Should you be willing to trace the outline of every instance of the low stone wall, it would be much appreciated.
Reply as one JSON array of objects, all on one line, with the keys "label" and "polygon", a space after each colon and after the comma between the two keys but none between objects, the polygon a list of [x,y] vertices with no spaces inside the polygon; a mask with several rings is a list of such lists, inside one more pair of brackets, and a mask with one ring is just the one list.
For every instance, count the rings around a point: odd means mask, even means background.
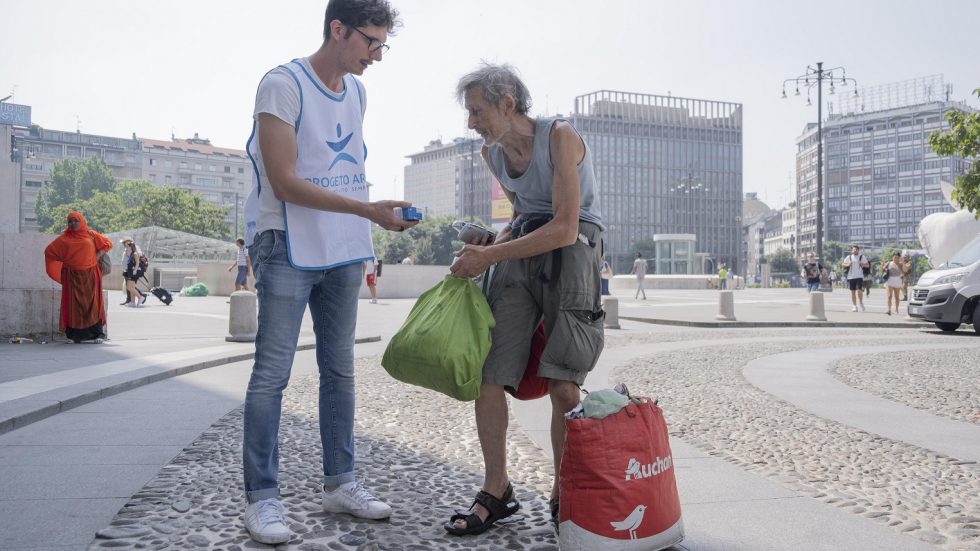
[{"label": "low stone wall", "polygon": [[[384,264],[382,270],[382,275],[377,281],[376,287],[379,298],[416,298],[439,282],[450,273],[448,266]],[[370,294],[363,277],[359,298],[369,298]]]},{"label": "low stone wall", "polygon": [[[208,287],[210,295],[229,296],[235,291],[235,280],[237,273],[237,268],[229,272],[228,268],[233,263],[229,262],[202,264],[197,266],[197,277],[199,283],[203,283]],[[255,291],[254,275],[249,275],[247,279],[248,290]]]},{"label": "low stone wall", "polygon": [[[377,281],[376,287],[379,298],[416,298],[443,279],[449,272],[448,266],[395,265],[384,264],[382,270],[382,275]],[[198,281],[207,285],[210,295],[229,296],[234,290],[235,271],[227,272],[229,263],[198,264],[197,269]],[[369,298],[370,294],[363,277],[359,298]],[[255,278],[251,274],[248,278],[249,290],[255,291]]]},{"label": "low stone wall", "polygon": [[[719,279],[717,275],[699,274],[701,275],[647,275],[644,279],[644,289],[718,289]],[[610,284],[610,288],[616,290],[635,290],[637,286],[636,275],[623,274],[614,276]],[[743,287],[743,278],[735,277],[733,285]]]},{"label": "low stone wall", "polygon": [[61,286],[46,275],[44,260],[44,249],[56,236],[48,234],[35,234],[5,233],[0,235],[0,307],[0,338],[15,335],[52,339],[57,332],[60,309]]}]

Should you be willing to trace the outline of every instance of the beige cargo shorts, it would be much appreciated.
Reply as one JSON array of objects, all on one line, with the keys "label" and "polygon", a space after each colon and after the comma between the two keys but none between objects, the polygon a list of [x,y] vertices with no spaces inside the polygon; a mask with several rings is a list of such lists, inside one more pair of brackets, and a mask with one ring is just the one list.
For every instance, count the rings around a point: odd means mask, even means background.
[{"label": "beige cargo shorts", "polygon": [[521,380],[528,361],[532,336],[538,324],[543,318],[548,338],[537,373],[544,378],[571,381],[581,385],[596,363],[604,345],[604,314],[601,303],[599,265],[602,259],[602,231],[597,225],[580,221],[578,240],[572,245],[529,258],[505,261],[497,265],[490,284],[488,300],[497,324],[492,331],[492,345],[484,366],[483,382],[515,389]]}]

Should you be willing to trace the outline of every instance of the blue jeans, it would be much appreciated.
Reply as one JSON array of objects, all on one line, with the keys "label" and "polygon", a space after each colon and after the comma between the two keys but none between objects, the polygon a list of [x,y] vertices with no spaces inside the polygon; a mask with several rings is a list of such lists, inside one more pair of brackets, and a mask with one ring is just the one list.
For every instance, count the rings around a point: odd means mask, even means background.
[{"label": "blue jeans", "polygon": [[362,270],[360,262],[323,270],[298,270],[288,262],[285,233],[277,229],[260,233],[249,249],[255,275],[259,309],[254,364],[245,399],[244,418],[243,459],[245,489],[249,503],[278,496],[278,437],[281,413],[282,394],[288,383],[301,325],[308,304],[311,311],[316,339],[316,356],[319,369],[319,417],[324,485],[333,486],[354,481],[354,450],[353,429],[355,402],[353,352],[357,306]]},{"label": "blue jeans", "polygon": [[807,288],[808,292],[814,292],[818,290],[820,284],[819,281],[812,282],[808,281],[807,282]]}]

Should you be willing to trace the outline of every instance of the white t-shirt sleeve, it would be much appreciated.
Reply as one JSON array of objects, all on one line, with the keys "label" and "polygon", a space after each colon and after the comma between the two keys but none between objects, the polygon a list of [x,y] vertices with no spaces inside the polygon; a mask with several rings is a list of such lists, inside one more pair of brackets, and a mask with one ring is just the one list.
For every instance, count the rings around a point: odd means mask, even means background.
[{"label": "white t-shirt sleeve", "polygon": [[269,72],[260,83],[256,95],[255,107],[253,117],[257,119],[260,113],[268,113],[282,120],[294,128],[300,113],[300,102],[298,86],[296,82],[286,69],[279,67]]}]

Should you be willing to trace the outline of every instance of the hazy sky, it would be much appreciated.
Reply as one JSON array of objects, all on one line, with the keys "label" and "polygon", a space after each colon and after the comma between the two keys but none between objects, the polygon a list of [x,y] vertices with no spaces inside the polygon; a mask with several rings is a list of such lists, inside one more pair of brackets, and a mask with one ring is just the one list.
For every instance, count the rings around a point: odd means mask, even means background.
[{"label": "hazy sky", "polygon": [[[392,0],[405,25],[389,40],[391,51],[362,76],[369,95],[365,134],[369,152],[367,171],[373,198],[401,197],[405,158],[437,137],[447,141],[466,132],[464,114],[452,95],[456,80],[483,60],[512,63],[520,70],[532,94],[534,114],[570,113],[575,96],[603,89],[738,102],[744,105],[744,191],[755,191],[774,208],[793,200],[794,141],[807,121],[816,121],[816,107],[806,107],[804,98],[779,99],[783,80],[801,74],[808,64],[842,65],[864,87],[941,73],[955,86],[953,98],[978,103],[969,93],[980,85],[980,58],[975,42],[980,1],[902,1],[890,0],[759,1],[506,0]],[[167,2],[71,0],[9,0],[0,4],[0,98],[16,87],[13,102],[32,106],[34,122],[50,129],[74,130],[78,119],[83,132],[124,137],[132,135],[156,139],[192,136],[196,131],[218,146],[244,149],[250,130],[255,88],[262,75],[273,66],[316,51],[321,41],[325,0],[254,1],[250,0],[172,0]]]}]

